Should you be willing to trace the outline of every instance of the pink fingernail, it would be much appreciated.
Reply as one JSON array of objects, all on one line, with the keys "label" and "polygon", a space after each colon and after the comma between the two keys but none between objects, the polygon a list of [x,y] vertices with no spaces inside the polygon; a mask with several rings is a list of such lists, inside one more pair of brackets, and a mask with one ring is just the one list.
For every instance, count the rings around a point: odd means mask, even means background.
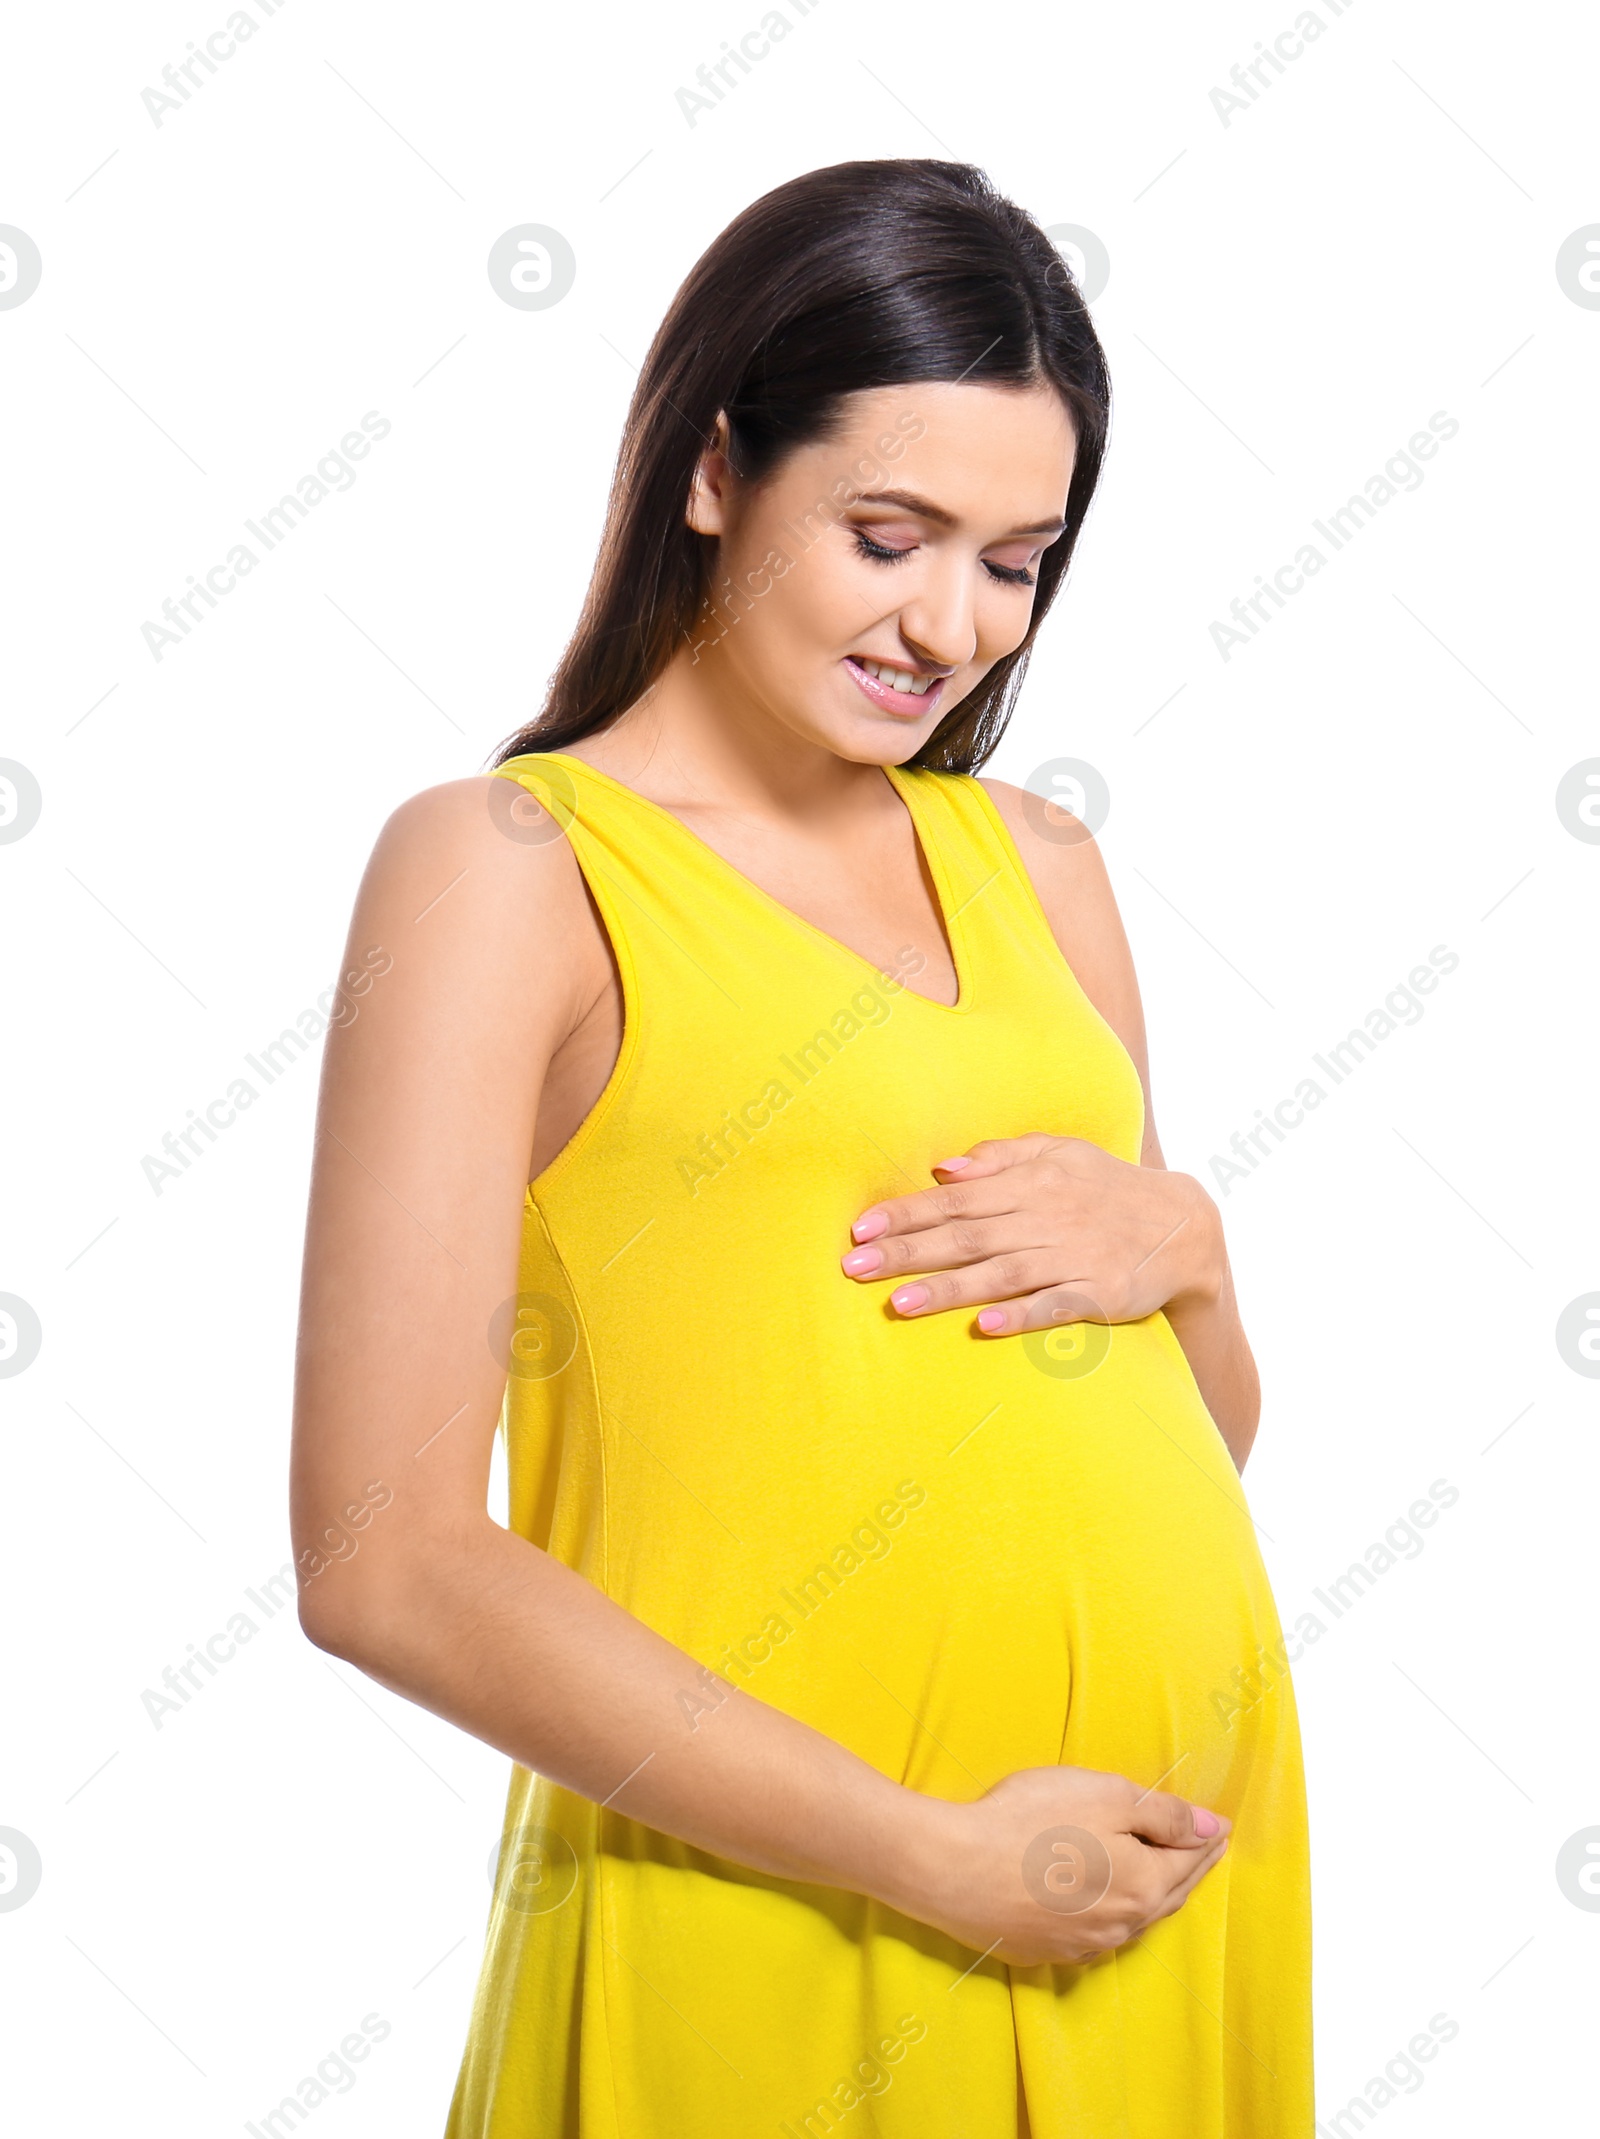
[{"label": "pink fingernail", "polygon": [[993,1333],[1003,1328],[1005,1320],[1004,1312],[997,1308],[987,1308],[979,1313],[977,1320],[979,1328],[988,1333]]},{"label": "pink fingernail", "polygon": [[851,1227],[852,1237],[859,1242],[874,1239],[888,1228],[887,1214],[881,1211],[869,1211],[856,1220]]},{"label": "pink fingernail", "polygon": [[1219,1832],[1221,1824],[1217,1817],[1209,1810],[1201,1807],[1193,1807],[1192,1811],[1195,1832],[1203,1838],[1210,1838]]},{"label": "pink fingernail", "polygon": [[843,1258],[842,1266],[845,1273],[854,1276],[863,1276],[871,1274],[881,1268],[884,1260],[882,1252],[875,1248],[862,1248],[852,1251]]},{"label": "pink fingernail", "polygon": [[936,1163],[931,1170],[941,1170],[948,1171],[964,1169],[972,1163],[970,1157],[962,1156],[947,1159]]},{"label": "pink fingernail", "polygon": [[910,1312],[920,1308],[927,1302],[929,1295],[926,1287],[919,1285],[908,1285],[900,1288],[891,1295],[892,1303],[898,1312]]}]

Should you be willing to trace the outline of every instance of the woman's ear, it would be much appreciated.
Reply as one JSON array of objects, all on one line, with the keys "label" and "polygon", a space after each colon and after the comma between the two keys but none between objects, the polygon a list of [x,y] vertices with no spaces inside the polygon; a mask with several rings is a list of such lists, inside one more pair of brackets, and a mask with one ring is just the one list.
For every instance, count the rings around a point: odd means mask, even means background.
[{"label": "woman's ear", "polygon": [[730,434],[725,412],[718,410],[711,440],[696,463],[685,515],[689,528],[701,535],[719,536],[726,532],[728,500],[735,480],[729,456]]}]

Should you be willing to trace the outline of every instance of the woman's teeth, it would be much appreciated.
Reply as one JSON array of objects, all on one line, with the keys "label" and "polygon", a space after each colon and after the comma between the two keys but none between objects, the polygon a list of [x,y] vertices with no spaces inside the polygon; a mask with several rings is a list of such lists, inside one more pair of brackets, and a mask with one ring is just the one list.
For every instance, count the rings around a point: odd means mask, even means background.
[{"label": "woman's teeth", "polygon": [[896,669],[880,662],[858,658],[858,665],[868,674],[893,689],[918,695],[924,694],[935,679],[931,677],[917,678],[907,671]]}]

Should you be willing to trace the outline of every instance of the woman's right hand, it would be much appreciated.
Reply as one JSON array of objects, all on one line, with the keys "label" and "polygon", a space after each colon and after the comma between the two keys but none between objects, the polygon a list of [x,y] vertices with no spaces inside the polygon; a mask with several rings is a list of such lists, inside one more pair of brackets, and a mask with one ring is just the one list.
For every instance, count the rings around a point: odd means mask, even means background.
[{"label": "woman's right hand", "polygon": [[1232,1823],[1212,1811],[1114,1774],[1069,1765],[1015,1771],[974,1802],[959,1803],[924,1796],[916,1811],[921,1834],[894,1893],[882,1896],[903,1912],[1013,1966],[1082,1962],[1125,1943],[1158,1919],[1173,1914],[1227,1850]]}]

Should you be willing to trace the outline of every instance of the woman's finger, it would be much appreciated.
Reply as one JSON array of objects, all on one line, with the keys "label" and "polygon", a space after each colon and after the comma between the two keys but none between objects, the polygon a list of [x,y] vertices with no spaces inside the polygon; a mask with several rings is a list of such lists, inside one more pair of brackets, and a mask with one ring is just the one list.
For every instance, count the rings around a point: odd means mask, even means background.
[{"label": "woman's finger", "polygon": [[1127,1831],[1145,1842],[1168,1848],[1190,1849],[1210,1842],[1229,1831],[1230,1823],[1220,1814],[1172,1793],[1152,1789],[1141,1793],[1134,1801],[1126,1817]]},{"label": "woman's finger", "polygon": [[[1016,1208],[1021,1185],[1007,1179],[1018,1167],[1032,1163],[1048,1150],[1064,1148],[1064,1140],[1040,1134],[975,1146],[974,1153],[993,1152],[1006,1154],[1003,1163],[990,1164],[982,1174],[956,1175],[935,1188],[877,1202],[861,1212],[852,1224],[852,1238],[859,1244],[890,1234],[915,1231],[965,1216],[985,1216]],[[1059,1183],[1052,1182],[1053,1200],[1059,1200]]]},{"label": "woman's finger", "polygon": [[983,1336],[997,1337],[1060,1327],[1079,1322],[1111,1323],[1128,1318],[1118,1313],[1111,1287],[1096,1279],[1053,1284],[1034,1292],[996,1298],[981,1310],[976,1323]]},{"label": "woman's finger", "polygon": [[1224,1832],[1193,1848],[1153,1847],[1135,1843],[1139,1856],[1120,1871],[1135,1904],[1141,1927],[1175,1912],[1226,1851],[1231,1837]]},{"label": "woman's finger", "polygon": [[1174,1914],[1181,1908],[1195,1887],[1227,1853],[1232,1838],[1229,1834],[1220,1835],[1199,1857],[1176,1857],[1167,1861],[1175,1868],[1181,1868],[1181,1873],[1148,1920],[1153,1922]]},{"label": "woman's finger", "polygon": [[933,1162],[931,1171],[948,1174],[952,1178],[979,1178],[1040,1155],[1046,1149],[1061,1140],[1045,1132],[1031,1132],[1020,1137],[982,1140],[970,1147],[967,1152]]},{"label": "woman's finger", "polygon": [[841,1259],[845,1274],[862,1281],[929,1271],[956,1269],[1032,1249],[1061,1251],[1058,1243],[1041,1240],[1041,1220],[1027,1213],[1008,1208],[990,1217],[968,1216],[910,1232],[889,1232],[851,1250]]},{"label": "woman's finger", "polygon": [[1052,1249],[1027,1249],[983,1260],[967,1269],[931,1271],[902,1283],[888,1296],[896,1314],[911,1317],[1004,1300],[1018,1293],[1034,1293],[1058,1275],[1061,1251]]},{"label": "woman's finger", "polygon": [[876,1203],[861,1213],[851,1226],[852,1237],[859,1245],[891,1235],[908,1234],[967,1217],[992,1216],[1017,1207],[1018,1187],[1006,1180],[1008,1170],[970,1183],[960,1181]]}]

